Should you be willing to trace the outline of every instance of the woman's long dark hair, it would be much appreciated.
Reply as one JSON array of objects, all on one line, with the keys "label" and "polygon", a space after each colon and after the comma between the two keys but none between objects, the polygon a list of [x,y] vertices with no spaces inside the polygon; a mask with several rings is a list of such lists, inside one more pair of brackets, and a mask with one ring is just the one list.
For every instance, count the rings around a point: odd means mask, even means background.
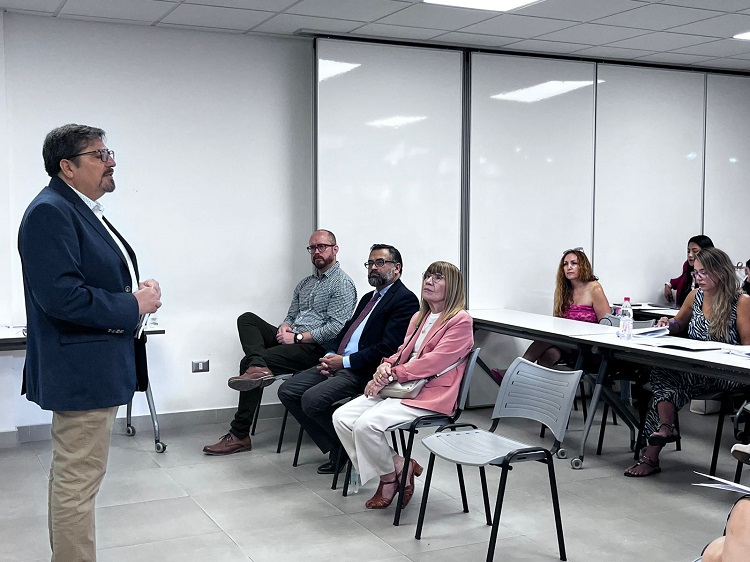
[{"label": "woman's long dark hair", "polygon": [[[682,303],[685,299],[692,289],[692,276],[694,268],[689,263],[687,269],[684,271],[683,276],[685,280],[682,284],[682,290],[677,296],[677,302]],[[687,245],[694,244],[698,245],[702,249],[711,248],[715,247],[710,237],[703,235],[697,235],[689,238]]]}]

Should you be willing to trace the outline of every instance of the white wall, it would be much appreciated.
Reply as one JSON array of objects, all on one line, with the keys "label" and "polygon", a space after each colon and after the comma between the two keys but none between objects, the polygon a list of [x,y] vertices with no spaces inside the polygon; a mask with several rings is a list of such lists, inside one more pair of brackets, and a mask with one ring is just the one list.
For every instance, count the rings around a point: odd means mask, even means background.
[{"label": "white wall", "polygon": [[[307,40],[262,38],[6,15],[4,19],[5,65],[8,139],[9,174],[0,173],[0,197],[9,203],[9,219],[0,214],[0,224],[9,235],[11,258],[1,249],[3,290],[0,299],[1,323],[25,323],[19,260],[15,251],[15,232],[26,205],[47,182],[41,158],[42,139],[51,128],[71,121],[103,127],[108,133],[108,146],[116,151],[116,192],[102,199],[106,214],[137,251],[142,277],[156,277],[162,284],[164,305],[158,316],[168,335],[152,337],[149,346],[152,386],[159,413],[236,406],[237,394],[226,387],[226,379],[235,373],[241,353],[236,333],[236,316],[251,309],[275,324],[284,317],[294,285],[312,268],[305,248],[312,226],[312,42]],[[0,430],[47,421],[49,416],[18,395],[12,415],[0,413]],[[13,386],[0,385],[0,412],[5,397],[19,393],[21,355],[3,359],[0,372],[7,373],[10,360]],[[211,359],[210,373],[191,374],[192,359]],[[147,413],[145,402],[139,395],[134,402],[134,414]]]},{"label": "white wall", "polygon": [[718,247],[726,251],[735,264],[740,260],[744,264],[750,257],[750,238],[747,233],[748,217],[750,210],[750,122],[750,77],[708,76],[708,95],[707,114],[704,230]]}]

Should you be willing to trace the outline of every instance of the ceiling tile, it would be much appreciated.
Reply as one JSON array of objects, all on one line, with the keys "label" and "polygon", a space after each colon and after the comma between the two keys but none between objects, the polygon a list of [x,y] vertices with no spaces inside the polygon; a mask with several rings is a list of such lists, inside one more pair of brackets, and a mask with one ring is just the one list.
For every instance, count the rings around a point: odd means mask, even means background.
[{"label": "ceiling tile", "polygon": [[736,12],[745,9],[750,9],[750,0],[710,0],[710,2],[706,0],[662,0],[662,4],[699,8],[707,8],[713,10],[728,12]]},{"label": "ceiling tile", "polygon": [[299,0],[185,0],[186,4],[208,5],[209,6],[237,8],[274,12],[281,12]]},{"label": "ceiling tile", "polygon": [[726,39],[675,50],[674,52],[688,54],[718,57],[727,57],[746,53],[750,53],[750,42],[746,41],[731,39]]},{"label": "ceiling tile", "polygon": [[60,0],[0,0],[0,9],[4,8],[11,9],[17,9],[27,11],[35,11],[53,13],[57,11],[60,5]]},{"label": "ceiling tile", "polygon": [[631,0],[609,0],[605,2],[601,0],[544,0],[546,1],[513,11],[514,14],[535,16],[568,20],[580,22],[586,22],[643,6],[643,3]]},{"label": "ceiling tile", "polygon": [[596,46],[578,51],[574,54],[594,58],[603,58],[623,60],[630,60],[636,57],[652,54],[652,52],[645,50],[629,49],[625,49],[607,46]]},{"label": "ceiling tile", "polygon": [[728,14],[722,16],[670,29],[675,32],[717,37],[720,38],[728,38],[743,32],[750,31],[750,15],[736,14]]},{"label": "ceiling tile", "polygon": [[419,3],[381,19],[378,23],[438,29],[449,31],[454,31],[469,25],[497,16],[496,12],[451,7]]},{"label": "ceiling tile", "polygon": [[460,31],[523,38],[532,38],[541,35],[573,26],[575,22],[518,15],[512,14],[504,14],[489,20],[462,28]]},{"label": "ceiling tile", "polygon": [[697,55],[691,55],[675,53],[656,53],[639,58],[636,60],[647,62],[655,62],[667,64],[686,65],[702,62],[713,59],[714,57],[701,56]]},{"label": "ceiling tile", "polygon": [[592,45],[600,45],[645,34],[646,31],[627,28],[595,24],[581,24],[576,26],[548,34],[540,38],[546,40],[580,43]]},{"label": "ceiling tile", "polygon": [[597,20],[596,23],[643,29],[662,30],[723,15],[719,12],[658,4],[651,4],[636,9]]},{"label": "ceiling tile", "polygon": [[516,42],[506,47],[509,49],[542,53],[565,54],[574,52],[588,47],[589,45],[548,41],[529,39]]},{"label": "ceiling tile", "polygon": [[161,21],[167,23],[225,29],[246,30],[254,27],[270,17],[272,13],[259,11],[197,5],[181,4]]},{"label": "ceiling tile", "polygon": [[611,46],[626,48],[637,48],[655,51],[667,51],[716,40],[714,38],[692,35],[667,32],[656,32],[608,44]]},{"label": "ceiling tile", "polygon": [[90,17],[153,22],[158,20],[178,5],[171,2],[148,0],[130,0],[126,2],[119,0],[68,0],[61,11],[60,15],[88,16]]},{"label": "ceiling tile", "polygon": [[370,36],[399,39],[420,40],[426,40],[434,38],[437,35],[445,33],[441,30],[390,25],[375,23],[370,23],[357,28],[352,33],[357,35]]},{"label": "ceiling tile", "polygon": [[347,33],[362,27],[362,22],[343,20],[333,20],[322,18],[289,14],[280,14],[254,28],[253,31],[268,33],[288,34],[292,34],[301,29],[334,33]]},{"label": "ceiling tile", "polygon": [[722,58],[718,59],[715,59],[701,63],[697,63],[692,66],[737,70],[750,70],[750,60],[745,60],[729,58]]},{"label": "ceiling tile", "polygon": [[408,4],[391,0],[303,0],[287,10],[286,13],[356,21],[371,22],[406,8]]},{"label": "ceiling tile", "polygon": [[501,47],[510,43],[518,42],[518,38],[504,37],[489,35],[477,34],[461,32],[448,32],[433,38],[434,41],[460,44],[470,46]]}]

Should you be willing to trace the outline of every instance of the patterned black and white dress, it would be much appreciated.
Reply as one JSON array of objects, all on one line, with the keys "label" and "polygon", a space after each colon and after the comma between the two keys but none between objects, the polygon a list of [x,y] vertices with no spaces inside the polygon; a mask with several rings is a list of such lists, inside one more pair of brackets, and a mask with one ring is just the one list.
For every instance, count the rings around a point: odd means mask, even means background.
[{"label": "patterned black and white dress", "polygon": [[[644,434],[650,435],[659,429],[660,423],[656,405],[660,402],[672,402],[678,410],[699,394],[715,390],[727,390],[739,388],[741,384],[719,379],[715,379],[707,376],[655,367],[650,374],[650,378],[654,399],[646,418]],[[703,313],[702,308],[704,297],[703,292],[700,288],[695,295],[692,311],[692,317],[688,326],[688,334],[691,339],[706,341],[721,341],[735,345],[741,343],[736,323],[737,319],[737,306],[739,295],[733,299],[727,340],[718,340],[712,339],[709,333],[710,322]]]}]

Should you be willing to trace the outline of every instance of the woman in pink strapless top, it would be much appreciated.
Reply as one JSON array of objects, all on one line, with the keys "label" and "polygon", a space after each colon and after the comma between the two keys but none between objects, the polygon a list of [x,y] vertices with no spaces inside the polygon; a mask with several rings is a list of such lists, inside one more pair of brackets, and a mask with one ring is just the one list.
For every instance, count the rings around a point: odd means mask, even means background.
[{"label": "woman in pink strapless top", "polygon": [[[585,322],[596,323],[603,317],[610,312],[610,305],[586,255],[581,248],[564,251],[558,269],[553,312],[554,316]],[[534,341],[522,357],[530,361],[534,361],[543,366],[549,367],[560,361],[564,353],[559,349],[547,343]]]}]

